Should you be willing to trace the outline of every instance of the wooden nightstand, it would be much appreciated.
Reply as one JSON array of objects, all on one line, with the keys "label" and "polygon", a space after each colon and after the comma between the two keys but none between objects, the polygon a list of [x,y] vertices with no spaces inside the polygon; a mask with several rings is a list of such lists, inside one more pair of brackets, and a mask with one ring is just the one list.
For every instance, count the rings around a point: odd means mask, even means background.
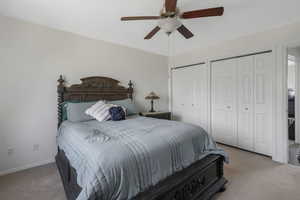
[{"label": "wooden nightstand", "polygon": [[140,113],[140,116],[149,117],[158,119],[162,119],[171,120],[171,112],[144,112]]}]

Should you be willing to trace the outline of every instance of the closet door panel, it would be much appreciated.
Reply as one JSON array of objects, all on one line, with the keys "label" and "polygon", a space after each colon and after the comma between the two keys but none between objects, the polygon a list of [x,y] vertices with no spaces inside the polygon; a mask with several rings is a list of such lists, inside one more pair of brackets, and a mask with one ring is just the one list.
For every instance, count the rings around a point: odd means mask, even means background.
[{"label": "closet door panel", "polygon": [[254,132],[253,128],[254,124],[254,120],[253,116],[254,112],[254,104],[253,106],[254,98],[254,86],[253,88],[254,80],[254,57],[250,57],[239,58],[238,61],[238,114],[237,118],[238,124],[237,129],[238,135],[238,146],[244,149],[254,151]]},{"label": "closet door panel", "polygon": [[181,117],[180,112],[180,108],[181,102],[182,102],[180,98],[173,98],[176,97],[180,94],[180,91],[181,89],[178,84],[180,81],[180,75],[177,70],[172,70],[172,116],[174,120],[179,120],[180,122]]},{"label": "closet door panel", "polygon": [[208,111],[209,113],[208,100],[209,91],[208,84],[208,69],[206,65],[200,65],[198,66],[194,66],[189,69],[190,73],[190,76],[193,81],[192,87],[193,93],[193,95],[191,105],[191,113],[193,113],[193,119],[192,123],[196,125],[200,126],[207,131],[208,131],[209,126],[208,125]]},{"label": "closet door panel", "polygon": [[175,120],[182,121],[188,123],[194,124],[200,126],[206,130],[208,130],[208,101],[207,103],[209,93],[208,88],[207,65],[199,65],[195,66],[173,70],[173,75],[172,73],[173,81],[172,87],[173,89],[173,115]]},{"label": "closet door panel", "polygon": [[212,64],[212,134],[216,141],[224,143],[231,145],[237,145],[236,124],[236,67],[237,63],[236,60],[228,60],[224,61],[219,61]]},{"label": "closet door panel", "polygon": [[255,96],[254,100],[255,102],[254,125],[255,147],[255,151],[267,155],[272,155],[272,104],[273,106],[272,97],[272,54],[263,54],[255,56],[255,81],[254,85],[255,91]]},{"label": "closet door panel", "polygon": [[186,86],[187,88],[185,81],[185,73],[183,69],[172,70],[172,106],[173,116],[174,120],[183,121],[185,108],[186,104],[186,97],[185,99],[186,93],[189,91],[186,91]]},{"label": "closet door panel", "polygon": [[193,114],[194,115],[192,107],[193,99],[193,87],[194,81],[192,75],[193,77],[193,74],[190,68],[191,67],[189,67],[181,69],[181,73],[182,73],[184,77],[182,85],[183,87],[184,92],[181,93],[182,97],[184,100],[184,110],[182,110],[182,113],[183,117],[181,121],[188,123],[193,123],[194,118]]},{"label": "closet door panel", "polygon": [[182,96],[180,95],[183,91],[182,90],[183,88],[181,83],[183,80],[183,75],[180,70],[173,70],[172,73],[172,105],[173,109],[176,108],[180,108],[182,106],[183,100]]}]

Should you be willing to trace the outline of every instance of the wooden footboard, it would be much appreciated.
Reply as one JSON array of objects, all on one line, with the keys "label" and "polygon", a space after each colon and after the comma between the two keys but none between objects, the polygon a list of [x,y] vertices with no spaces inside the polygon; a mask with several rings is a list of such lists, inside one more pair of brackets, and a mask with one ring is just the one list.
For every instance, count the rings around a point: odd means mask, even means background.
[{"label": "wooden footboard", "polygon": [[[144,192],[137,195],[133,200],[204,200],[208,200],[215,194],[220,191],[224,191],[227,180],[223,176],[223,157],[218,155],[209,155],[191,166],[171,176]],[[77,174],[75,169],[70,164],[68,159],[62,150],[58,149],[58,153],[56,157],[56,162],[64,187],[68,200],[75,200],[81,191],[81,187],[77,183]],[[96,197],[92,197],[88,200],[101,200]]]}]

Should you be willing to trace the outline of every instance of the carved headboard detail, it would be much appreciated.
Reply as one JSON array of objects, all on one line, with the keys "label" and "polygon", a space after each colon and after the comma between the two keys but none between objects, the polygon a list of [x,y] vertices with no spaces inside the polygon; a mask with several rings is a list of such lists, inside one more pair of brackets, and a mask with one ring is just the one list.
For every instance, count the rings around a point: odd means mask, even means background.
[{"label": "carved headboard detail", "polygon": [[62,103],[66,101],[76,101],[83,102],[103,100],[116,100],[133,99],[133,85],[131,81],[129,81],[128,88],[126,88],[123,86],[119,85],[119,81],[111,78],[105,77],[92,77],[82,78],[80,84],[75,84],[68,87],[65,85],[65,81],[61,75],[58,81],[57,91],[58,93],[58,127],[62,122]]}]

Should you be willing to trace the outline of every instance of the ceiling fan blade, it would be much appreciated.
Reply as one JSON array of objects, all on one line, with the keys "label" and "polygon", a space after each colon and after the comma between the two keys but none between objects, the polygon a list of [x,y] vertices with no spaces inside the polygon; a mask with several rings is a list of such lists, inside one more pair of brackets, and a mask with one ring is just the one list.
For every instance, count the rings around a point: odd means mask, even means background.
[{"label": "ceiling fan blade", "polygon": [[196,18],[207,17],[218,16],[222,16],[224,12],[224,7],[216,7],[218,8],[213,8],[198,10],[190,11],[188,12],[184,12],[181,16],[182,19],[187,19]]},{"label": "ceiling fan blade", "polygon": [[122,16],[121,21],[125,21],[138,20],[154,20],[162,18],[159,16],[135,16],[133,17],[123,17]]},{"label": "ceiling fan blade", "polygon": [[192,32],[183,25],[181,26],[177,29],[186,39],[189,39],[194,36]]},{"label": "ceiling fan blade", "polygon": [[151,39],[158,31],[160,31],[161,28],[158,26],[157,26],[143,39],[147,40]]},{"label": "ceiling fan blade", "polygon": [[165,7],[167,12],[175,12],[176,10],[177,4],[177,0],[165,0]]}]

